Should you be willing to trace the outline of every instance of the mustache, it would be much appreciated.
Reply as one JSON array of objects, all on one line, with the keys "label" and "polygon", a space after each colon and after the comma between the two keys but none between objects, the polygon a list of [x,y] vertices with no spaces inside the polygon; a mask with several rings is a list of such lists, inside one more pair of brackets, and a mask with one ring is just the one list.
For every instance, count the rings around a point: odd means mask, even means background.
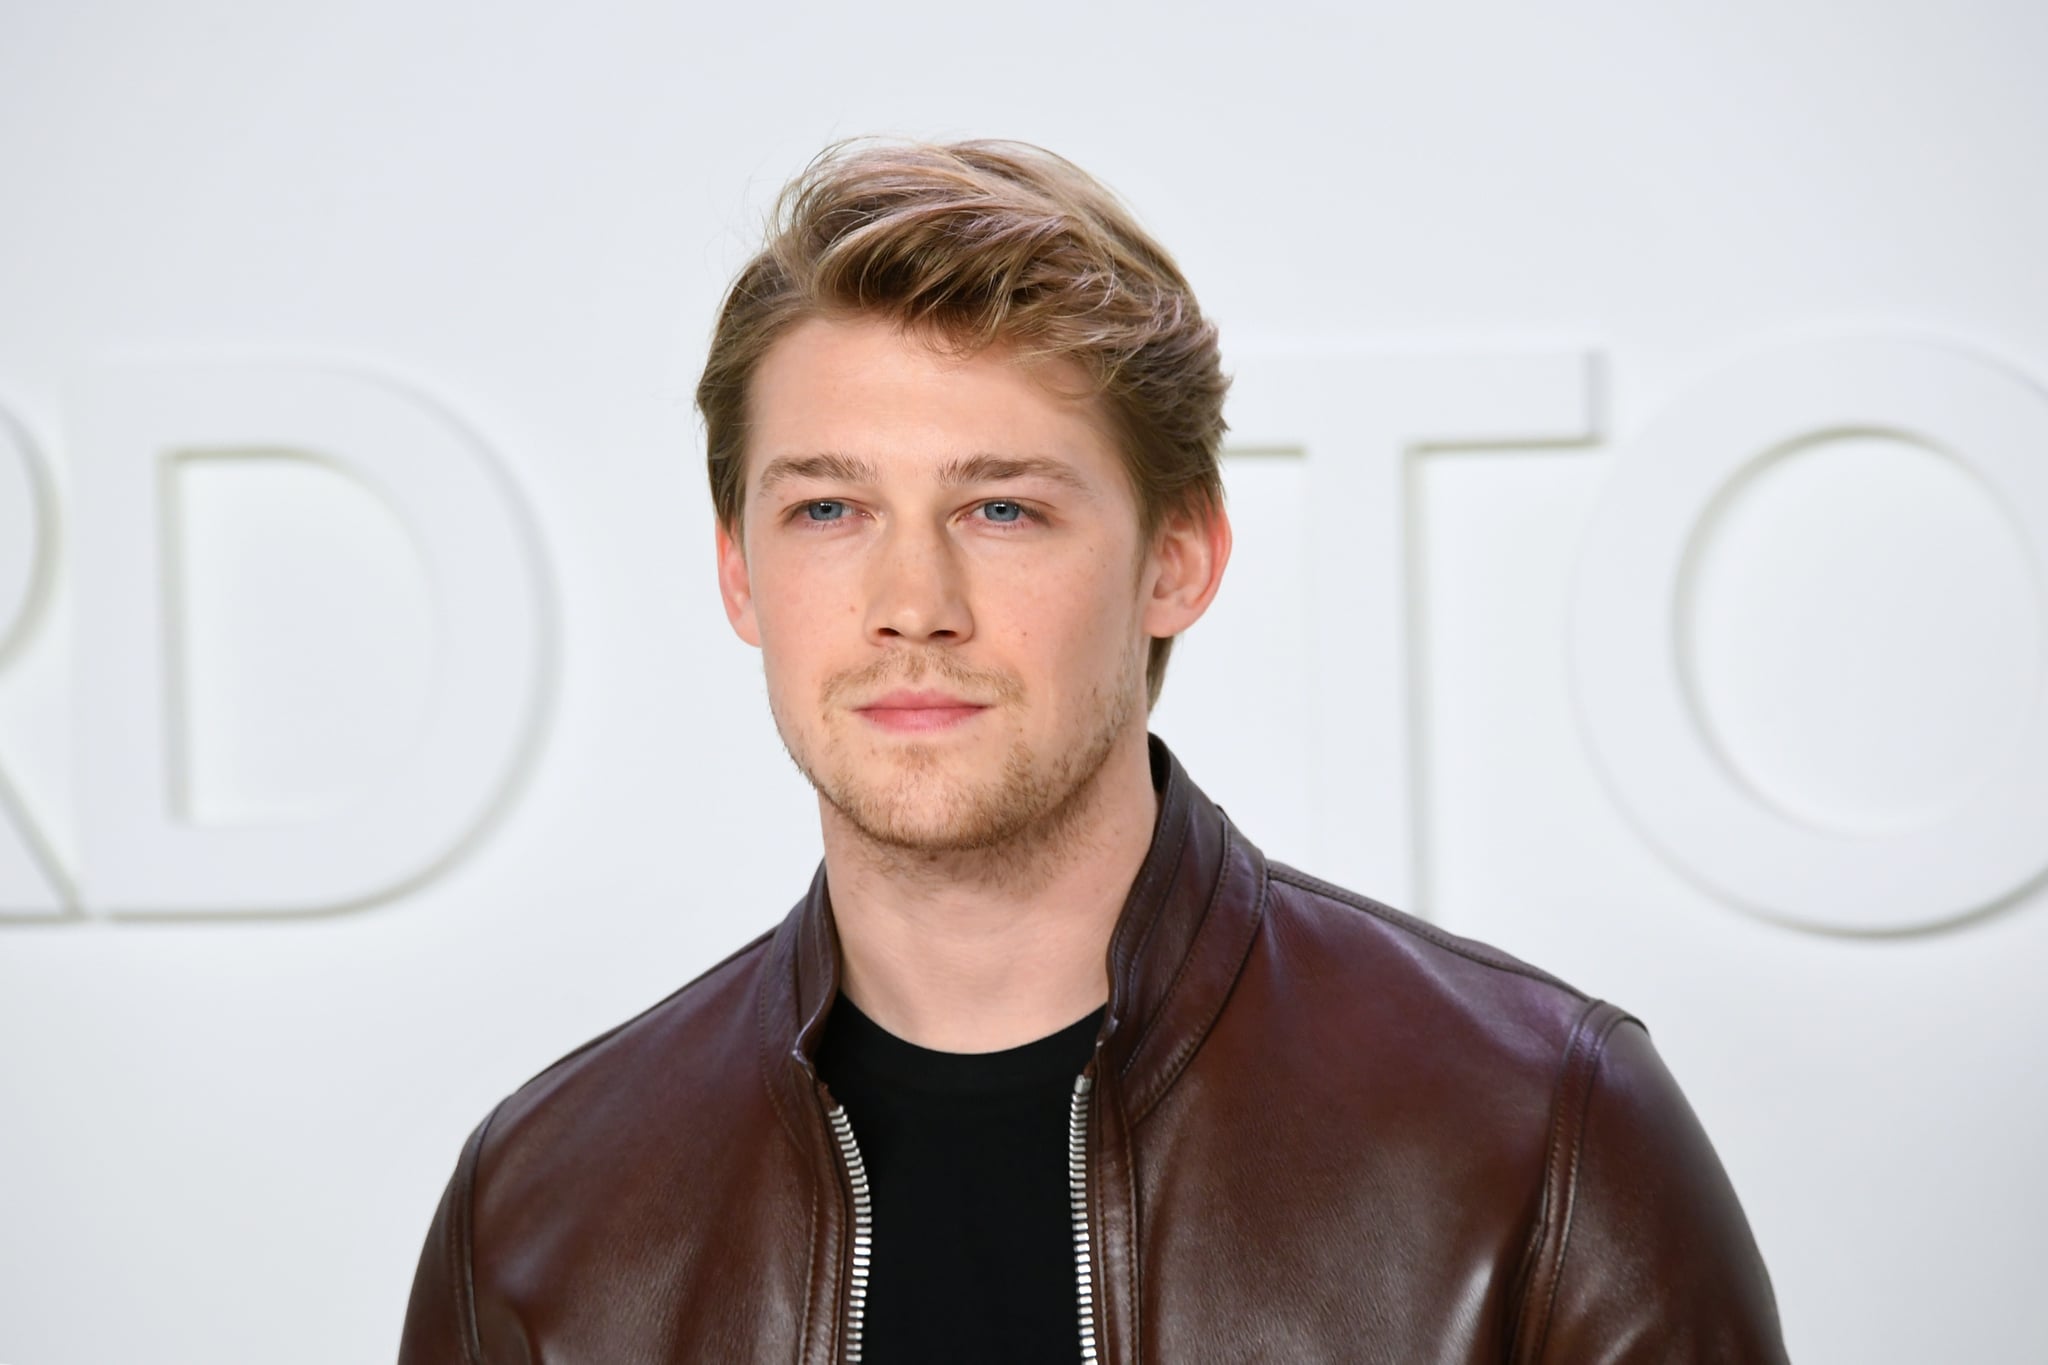
[{"label": "mustache", "polygon": [[933,677],[961,691],[962,695],[981,704],[1014,703],[1025,695],[1021,680],[1003,671],[975,669],[945,651],[890,653],[866,665],[831,674],[821,688],[821,699],[828,705],[875,694],[891,685],[916,685]]}]

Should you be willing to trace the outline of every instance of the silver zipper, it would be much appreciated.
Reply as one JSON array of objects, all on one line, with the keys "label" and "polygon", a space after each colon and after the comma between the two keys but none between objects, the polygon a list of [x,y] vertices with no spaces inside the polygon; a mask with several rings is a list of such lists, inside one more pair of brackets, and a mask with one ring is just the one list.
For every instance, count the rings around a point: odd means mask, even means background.
[{"label": "silver zipper", "polygon": [[871,1195],[863,1160],[854,1136],[850,1120],[842,1106],[835,1102],[826,1112],[848,1173],[853,1196],[854,1224],[846,1319],[844,1360],[850,1365],[860,1365],[865,1306],[872,1252],[872,1212]]},{"label": "silver zipper", "polygon": [[1081,1357],[1085,1365],[1094,1365],[1098,1358],[1094,1317],[1093,1275],[1090,1257],[1091,1233],[1087,1197],[1087,1165],[1088,1099],[1093,1080],[1085,1073],[1077,1077],[1070,1105],[1068,1167],[1076,1267]]},{"label": "silver zipper", "polygon": [[[1085,1074],[1077,1077],[1070,1103],[1068,1163],[1070,1202],[1074,1239],[1080,1348],[1083,1365],[1095,1365],[1099,1361],[1094,1318],[1093,1272],[1090,1257],[1091,1234],[1087,1200],[1087,1132],[1092,1078]],[[872,1199],[864,1164],[849,1118],[842,1106],[834,1101],[826,1111],[852,1188],[854,1215],[853,1246],[844,1339],[846,1365],[861,1365],[865,1305],[872,1254]]]}]

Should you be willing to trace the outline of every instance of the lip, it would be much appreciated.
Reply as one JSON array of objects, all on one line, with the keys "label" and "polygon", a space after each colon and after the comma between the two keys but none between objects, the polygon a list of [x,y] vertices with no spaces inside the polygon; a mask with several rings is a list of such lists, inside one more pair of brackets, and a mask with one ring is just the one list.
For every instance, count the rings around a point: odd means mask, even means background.
[{"label": "lip", "polygon": [[855,709],[864,719],[884,730],[902,733],[923,733],[947,729],[966,722],[988,708],[984,704],[972,702],[946,693],[933,691],[898,690],[883,695]]},{"label": "lip", "polygon": [[899,689],[865,703],[860,710],[900,710],[980,708],[980,704],[949,694],[936,691]]}]

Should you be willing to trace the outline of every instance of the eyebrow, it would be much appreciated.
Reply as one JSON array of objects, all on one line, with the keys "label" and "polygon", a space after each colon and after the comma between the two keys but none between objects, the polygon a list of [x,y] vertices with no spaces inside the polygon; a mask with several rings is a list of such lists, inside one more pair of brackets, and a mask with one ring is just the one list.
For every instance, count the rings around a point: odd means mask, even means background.
[{"label": "eyebrow", "polygon": [[792,479],[814,479],[856,483],[873,483],[876,478],[875,467],[869,462],[834,453],[822,453],[805,456],[780,456],[770,461],[764,469],[757,491],[764,493],[777,484]]},{"label": "eyebrow", "polygon": [[[1080,473],[1064,462],[1043,456],[1009,456],[983,453],[949,460],[937,468],[941,486],[951,487],[1024,478],[1042,478],[1091,497],[1095,490]],[[847,483],[877,483],[877,469],[871,461],[832,452],[798,456],[778,456],[765,465],[757,491],[764,494],[777,484],[794,479],[814,479]]]},{"label": "eyebrow", "polygon": [[940,483],[948,487],[1025,478],[1038,478],[1057,483],[1082,494],[1092,495],[1094,490],[1082,475],[1065,462],[1042,456],[1007,456],[991,454],[978,454],[946,462],[939,470]]}]

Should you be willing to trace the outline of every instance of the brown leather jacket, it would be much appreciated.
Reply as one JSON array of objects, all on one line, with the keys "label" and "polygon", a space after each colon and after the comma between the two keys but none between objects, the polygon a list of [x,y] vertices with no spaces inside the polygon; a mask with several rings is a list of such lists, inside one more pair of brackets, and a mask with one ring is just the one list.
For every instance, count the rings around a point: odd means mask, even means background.
[{"label": "brown leather jacket", "polygon": [[[1704,1132],[1636,1020],[1512,958],[1265,859],[1153,740],[1159,823],[1110,944],[1110,1007],[1076,1106],[1078,1332],[1110,1362],[1771,1362],[1785,1359],[1771,1288],[1742,1211]],[[859,1158],[809,1060],[837,987],[838,953],[823,869],[783,923],[651,1009],[563,1059],[500,1104],[468,1140],[427,1236],[403,1333],[400,1365],[654,1365],[658,1362],[833,1362],[856,1359],[868,1236],[888,1237],[888,1214],[847,1171]]]}]

